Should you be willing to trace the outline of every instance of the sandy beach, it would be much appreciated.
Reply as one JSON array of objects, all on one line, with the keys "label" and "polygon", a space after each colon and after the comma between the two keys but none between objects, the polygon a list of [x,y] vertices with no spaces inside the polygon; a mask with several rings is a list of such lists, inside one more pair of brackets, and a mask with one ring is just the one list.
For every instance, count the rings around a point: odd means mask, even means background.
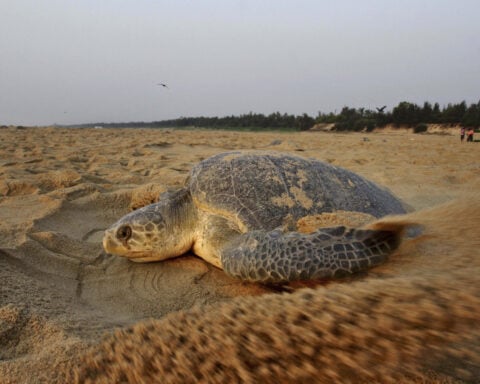
[{"label": "sandy beach", "polygon": [[[348,134],[316,132],[287,133],[267,132],[257,133],[196,130],[9,128],[0,131],[0,383],[64,382],[73,378],[80,382],[138,382],[140,376],[149,383],[148,373],[135,362],[126,363],[118,350],[125,348],[142,360],[162,355],[170,370],[162,370],[160,361],[153,371],[166,382],[226,381],[238,376],[244,383],[259,377],[265,382],[309,381],[313,376],[319,382],[367,380],[386,383],[387,378],[413,375],[423,382],[439,383],[478,382],[480,375],[480,256],[480,156],[479,143],[461,143],[457,135],[415,134],[404,131]],[[263,285],[242,283],[192,255],[152,264],[135,264],[125,259],[105,254],[100,243],[105,229],[127,212],[155,201],[161,192],[181,186],[191,167],[208,156],[234,149],[269,149],[322,160],[348,169],[392,190],[411,210],[406,216],[383,220],[385,224],[413,222],[425,227],[420,240],[407,239],[386,264],[355,278],[284,293]],[[192,344],[202,343],[198,333],[204,332],[208,340],[193,358],[175,358],[173,350],[187,347],[172,342],[176,327]],[[234,349],[217,347],[230,339],[233,346],[245,343],[251,356],[264,356],[271,347],[277,353],[263,360],[265,369],[250,368]],[[195,372],[191,366],[201,354],[215,362],[219,353],[226,368]],[[284,313],[302,313],[309,319],[293,330],[284,328],[293,318]],[[237,339],[251,329],[252,335],[270,330],[270,341]],[[245,311],[239,323],[252,327],[237,329],[230,315],[235,307]],[[351,320],[342,332],[327,327],[327,318],[338,324]],[[139,341],[147,328],[152,342]],[[277,360],[283,376],[268,365]],[[299,352],[297,345],[310,345],[312,350]],[[297,332],[307,339],[288,339]],[[218,340],[208,332],[226,335]],[[360,320],[351,322],[353,312]],[[169,348],[152,348],[159,343]],[[345,339],[356,344],[346,346]]]}]

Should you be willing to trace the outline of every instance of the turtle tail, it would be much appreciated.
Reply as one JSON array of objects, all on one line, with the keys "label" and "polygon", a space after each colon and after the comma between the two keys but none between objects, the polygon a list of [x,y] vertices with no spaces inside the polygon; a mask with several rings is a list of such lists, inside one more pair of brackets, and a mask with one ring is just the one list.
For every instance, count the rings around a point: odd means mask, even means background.
[{"label": "turtle tail", "polygon": [[374,267],[384,262],[400,243],[401,231],[393,230],[356,229],[340,226],[331,228],[323,228],[310,234],[303,234],[295,232],[284,233],[279,230],[269,231],[254,231],[241,235],[225,248],[221,257],[223,269],[232,276],[244,280],[266,283],[283,283],[291,281],[341,277]]}]

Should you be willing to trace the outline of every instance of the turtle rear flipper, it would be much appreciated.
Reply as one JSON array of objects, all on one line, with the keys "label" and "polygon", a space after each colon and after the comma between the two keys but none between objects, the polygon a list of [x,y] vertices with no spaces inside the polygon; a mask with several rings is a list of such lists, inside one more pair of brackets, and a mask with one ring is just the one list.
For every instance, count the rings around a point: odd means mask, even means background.
[{"label": "turtle rear flipper", "polygon": [[323,228],[310,234],[303,234],[295,232],[283,233],[279,230],[269,231],[253,231],[238,237],[223,250],[221,258],[223,270],[232,276],[246,280],[267,283],[281,283],[299,280],[313,280],[323,278],[339,277],[359,272],[383,263],[387,258],[399,245],[401,232],[385,230],[356,229],[341,226],[330,228]]}]

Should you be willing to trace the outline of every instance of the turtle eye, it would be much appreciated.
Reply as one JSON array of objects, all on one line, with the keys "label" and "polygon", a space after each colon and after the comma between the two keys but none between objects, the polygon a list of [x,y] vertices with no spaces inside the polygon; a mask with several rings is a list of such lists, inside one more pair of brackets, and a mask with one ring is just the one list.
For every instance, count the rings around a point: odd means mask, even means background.
[{"label": "turtle eye", "polygon": [[132,234],[132,230],[130,226],[126,225],[124,225],[117,230],[116,235],[117,239],[118,239],[124,242],[128,241],[131,238]]}]

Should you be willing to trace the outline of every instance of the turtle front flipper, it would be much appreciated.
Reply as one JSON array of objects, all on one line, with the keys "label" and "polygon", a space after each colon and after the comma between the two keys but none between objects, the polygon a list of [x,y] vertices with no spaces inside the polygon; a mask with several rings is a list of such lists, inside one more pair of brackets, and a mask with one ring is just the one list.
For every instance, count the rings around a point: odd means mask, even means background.
[{"label": "turtle front flipper", "polygon": [[359,272],[380,264],[386,260],[388,256],[400,243],[400,231],[357,229],[340,226],[331,228],[323,228],[310,234],[303,234],[295,232],[284,233],[279,230],[269,231],[252,231],[238,237],[227,246],[222,252],[221,258],[223,270],[231,276],[245,280],[266,283],[283,283],[292,281],[339,277]]}]

